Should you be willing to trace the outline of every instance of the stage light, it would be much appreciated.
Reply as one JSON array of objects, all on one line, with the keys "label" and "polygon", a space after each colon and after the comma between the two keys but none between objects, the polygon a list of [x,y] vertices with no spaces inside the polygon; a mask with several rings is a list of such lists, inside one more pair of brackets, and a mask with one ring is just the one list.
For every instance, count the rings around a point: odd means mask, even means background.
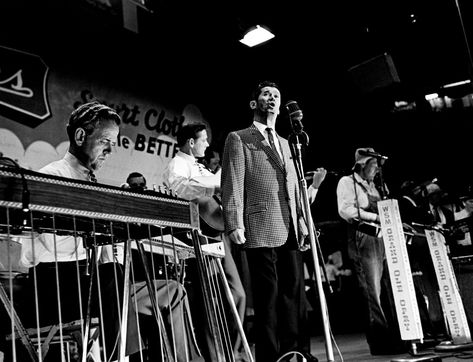
[{"label": "stage light", "polygon": [[431,94],[425,95],[425,98],[427,101],[435,99],[439,97],[438,93],[433,93]]},{"label": "stage light", "polygon": [[253,28],[248,31],[240,41],[242,43],[248,46],[248,47],[252,47],[263,43],[273,38],[274,38],[274,34],[272,34],[269,30],[259,25],[255,25],[257,26]]}]

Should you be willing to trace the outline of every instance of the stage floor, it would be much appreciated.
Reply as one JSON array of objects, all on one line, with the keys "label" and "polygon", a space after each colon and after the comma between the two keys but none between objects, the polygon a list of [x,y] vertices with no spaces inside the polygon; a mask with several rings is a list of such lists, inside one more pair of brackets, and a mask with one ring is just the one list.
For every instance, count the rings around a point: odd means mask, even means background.
[{"label": "stage floor", "polygon": [[[402,358],[407,360],[411,357],[408,353],[399,355],[385,356],[373,356],[369,353],[369,349],[363,334],[351,334],[335,335],[335,341],[343,358],[342,360],[335,345],[333,344],[334,361],[357,362],[384,362]],[[419,350],[418,353],[420,355],[428,353],[441,357],[442,361],[448,362],[473,361],[473,350],[459,352],[437,353],[434,352],[434,347]],[[323,336],[314,336],[311,340],[311,353],[318,358],[320,362],[328,361],[326,353],[325,344]]]},{"label": "stage floor", "polygon": [[[416,360],[407,353],[398,355],[378,356],[371,356],[368,346],[365,340],[364,334],[360,333],[352,333],[350,334],[341,334],[335,336],[336,345],[332,343],[334,361],[339,362],[369,362],[404,361]],[[435,345],[431,346],[433,347],[420,349],[417,356],[428,355],[440,357],[442,362],[456,362],[473,361],[473,350],[465,351],[460,351],[444,353],[438,353],[434,352]],[[311,353],[319,359],[319,362],[324,362],[328,361],[323,336],[313,336],[311,339]],[[237,358],[235,362],[246,362],[247,360],[243,353],[242,358]],[[204,362],[200,358],[191,362]],[[252,345],[252,350],[254,356],[254,346]],[[294,356],[291,361],[297,361]],[[337,346],[340,351],[337,351]]]}]

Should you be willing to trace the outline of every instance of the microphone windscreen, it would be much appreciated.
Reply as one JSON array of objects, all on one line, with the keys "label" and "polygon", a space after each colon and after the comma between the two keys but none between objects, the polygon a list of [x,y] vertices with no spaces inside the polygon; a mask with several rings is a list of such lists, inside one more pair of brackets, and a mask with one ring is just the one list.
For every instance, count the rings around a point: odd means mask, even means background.
[{"label": "microphone windscreen", "polygon": [[298,105],[296,101],[291,100],[286,103],[286,109],[288,110],[289,116],[291,119],[292,120],[302,120],[303,116],[303,114]]}]

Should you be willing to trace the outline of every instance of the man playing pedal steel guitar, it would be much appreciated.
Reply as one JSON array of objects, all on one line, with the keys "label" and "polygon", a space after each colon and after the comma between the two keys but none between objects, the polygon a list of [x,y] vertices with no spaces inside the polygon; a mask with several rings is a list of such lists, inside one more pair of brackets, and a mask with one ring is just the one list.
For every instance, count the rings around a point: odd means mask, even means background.
[{"label": "man playing pedal steel guitar", "polygon": [[[41,326],[72,321],[85,317],[90,279],[89,274],[91,265],[95,260],[87,260],[88,256],[81,237],[43,233],[36,235],[34,242],[27,240],[23,241],[21,263],[30,269],[30,275],[33,291],[38,293],[38,316]],[[69,149],[63,159],[50,163],[38,171],[41,173],[84,181],[96,182],[94,174],[111,154],[119,132],[120,116],[111,108],[97,102],[91,102],[82,105],[72,112],[67,127],[67,132],[70,143]],[[105,344],[102,348],[107,360],[118,360],[118,347],[120,332],[120,314],[122,297],[118,298],[119,291],[123,289],[123,267],[124,243],[96,247],[96,259],[99,265],[96,275],[100,276],[100,287],[97,293],[93,293],[91,307],[100,311],[97,305],[99,295],[103,309],[103,327]],[[193,352],[186,352],[186,348],[181,303],[186,293],[177,281],[155,281],[156,297],[160,309],[170,310],[167,322],[174,325],[176,348],[179,361],[185,361]],[[131,355],[140,349],[138,325],[136,319],[135,302],[141,315],[151,315],[151,305],[149,296],[144,285],[137,283],[130,288],[134,299],[129,301],[126,355]],[[160,335],[152,336],[156,345]]]},{"label": "man playing pedal steel guitar", "polygon": [[[372,355],[383,355],[407,352],[406,346],[401,340],[394,309],[393,299],[384,247],[380,229],[368,224],[380,222],[378,213],[377,202],[381,200],[381,193],[374,181],[380,167],[378,158],[366,154],[376,154],[373,148],[357,148],[355,155],[355,163],[353,167],[353,174],[341,177],[337,186],[337,199],[339,215],[348,223],[348,254],[354,265],[365,306],[365,319],[366,337]],[[381,293],[388,295],[389,305],[381,305]]]}]

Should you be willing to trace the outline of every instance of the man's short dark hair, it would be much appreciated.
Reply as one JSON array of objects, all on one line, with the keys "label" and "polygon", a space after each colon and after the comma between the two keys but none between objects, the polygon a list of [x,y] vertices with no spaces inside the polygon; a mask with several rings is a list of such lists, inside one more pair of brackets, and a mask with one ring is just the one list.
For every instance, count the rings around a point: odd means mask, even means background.
[{"label": "man's short dark hair", "polygon": [[71,113],[67,127],[67,132],[70,142],[74,139],[75,131],[79,128],[83,128],[88,136],[91,134],[101,121],[106,120],[113,120],[118,126],[121,122],[120,117],[115,110],[97,101],[91,101],[93,102],[86,103],[80,106]]},{"label": "man's short dark hair", "polygon": [[279,90],[280,90],[279,86],[274,82],[266,80],[258,84],[257,86],[254,90],[252,94],[252,100],[257,100],[260,94],[262,89],[265,87],[273,87],[278,89]]},{"label": "man's short dark hair", "polygon": [[219,152],[212,146],[208,146],[210,147],[207,147],[204,153],[204,157],[203,158],[207,163],[208,164],[213,157],[214,159],[215,154],[219,154]]},{"label": "man's short dark hair", "polygon": [[401,193],[406,195],[411,194],[414,189],[417,185],[411,180],[406,180],[401,184],[400,189]]},{"label": "man's short dark hair", "polygon": [[142,177],[146,185],[146,180],[144,176],[142,176],[144,175],[138,172],[131,172],[128,176],[126,180],[127,183],[129,183],[130,179],[135,178]]},{"label": "man's short dark hair", "polygon": [[178,131],[177,136],[177,145],[178,147],[182,147],[190,138],[194,139],[198,138],[198,133],[204,130],[206,130],[206,126],[204,124],[198,123],[193,123],[191,124],[187,124],[185,125]]}]

